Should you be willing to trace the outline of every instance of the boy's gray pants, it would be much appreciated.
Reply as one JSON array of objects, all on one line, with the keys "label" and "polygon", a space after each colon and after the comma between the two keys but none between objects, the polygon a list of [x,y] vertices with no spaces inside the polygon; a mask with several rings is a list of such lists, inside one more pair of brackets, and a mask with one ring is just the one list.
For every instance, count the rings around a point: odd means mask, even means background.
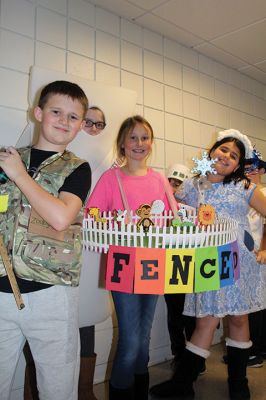
[{"label": "boy's gray pants", "polygon": [[36,366],[37,382],[40,400],[77,400],[80,356],[79,358],[80,348],[78,324],[78,288],[57,285],[46,289],[22,295],[26,307],[20,311],[17,307],[13,294],[0,292],[0,400],[9,400],[17,363],[23,348],[26,339],[28,340]]}]

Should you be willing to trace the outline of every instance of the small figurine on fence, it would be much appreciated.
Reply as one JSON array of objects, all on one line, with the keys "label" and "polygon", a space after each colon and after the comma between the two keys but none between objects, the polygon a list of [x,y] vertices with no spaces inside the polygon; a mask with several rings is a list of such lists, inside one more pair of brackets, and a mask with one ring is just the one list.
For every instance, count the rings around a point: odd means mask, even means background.
[{"label": "small figurine on fence", "polygon": [[198,220],[201,226],[202,225],[210,225],[214,223],[215,219],[215,211],[214,207],[209,204],[201,204],[198,209]]},{"label": "small figurine on fence", "polygon": [[106,223],[107,221],[106,219],[101,217],[100,213],[100,209],[97,207],[90,207],[88,210],[88,215],[93,218],[95,222],[99,222]]},{"label": "small figurine on fence", "polygon": [[140,219],[137,223],[138,228],[140,228],[140,226],[142,226],[145,233],[148,232],[150,226],[154,224],[150,217],[151,210],[151,206],[148,204],[143,204],[136,210],[136,214],[140,217]]},{"label": "small figurine on fence", "polygon": [[114,220],[117,222],[126,223],[127,217],[127,210],[121,211],[123,210],[115,210],[113,213],[114,216]]}]

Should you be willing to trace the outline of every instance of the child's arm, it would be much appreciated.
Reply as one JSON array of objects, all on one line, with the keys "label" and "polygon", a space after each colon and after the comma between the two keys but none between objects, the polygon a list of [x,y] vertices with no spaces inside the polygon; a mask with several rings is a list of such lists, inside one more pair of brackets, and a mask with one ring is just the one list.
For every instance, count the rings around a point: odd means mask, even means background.
[{"label": "child's arm", "polygon": [[251,196],[250,202],[250,206],[252,207],[261,214],[265,217],[266,215],[266,197],[258,187],[256,187]]},{"label": "child's arm", "polygon": [[19,153],[12,147],[5,153],[0,152],[0,165],[12,181],[16,184],[26,197],[31,205],[39,215],[55,229],[59,231],[66,229],[74,220],[78,213],[82,205],[81,199],[77,196],[71,193],[65,192],[60,192],[58,199],[49,193],[44,189],[29,176],[22,162]]},{"label": "child's arm", "polygon": [[264,230],[262,239],[260,249],[256,254],[256,258],[257,262],[261,263],[266,264],[266,224],[264,224]]},{"label": "child's arm", "polygon": [[259,250],[256,254],[256,260],[257,262],[262,264],[266,264],[266,250]]}]

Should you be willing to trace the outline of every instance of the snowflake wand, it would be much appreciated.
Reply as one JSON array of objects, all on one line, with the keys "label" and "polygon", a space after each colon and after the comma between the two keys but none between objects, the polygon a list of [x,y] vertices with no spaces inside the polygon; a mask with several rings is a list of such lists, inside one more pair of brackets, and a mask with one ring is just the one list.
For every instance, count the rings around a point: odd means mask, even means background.
[{"label": "snowflake wand", "polygon": [[197,173],[201,175],[202,176],[207,176],[207,172],[208,173],[216,174],[218,172],[211,166],[214,165],[216,163],[217,159],[209,159],[208,154],[206,151],[204,151],[202,157],[202,159],[198,159],[193,157],[192,159],[197,166],[198,167],[194,167],[191,171],[193,173]]},{"label": "snowflake wand", "polygon": [[211,183],[207,180],[207,174],[209,173],[213,174],[217,174],[217,172],[213,166],[216,163],[217,159],[210,159],[207,152],[205,151],[204,151],[201,159],[200,159],[193,157],[192,159],[196,165],[190,172],[200,174],[200,178],[194,181],[198,189],[199,193],[199,204],[204,204],[204,191],[210,188],[211,187]]}]

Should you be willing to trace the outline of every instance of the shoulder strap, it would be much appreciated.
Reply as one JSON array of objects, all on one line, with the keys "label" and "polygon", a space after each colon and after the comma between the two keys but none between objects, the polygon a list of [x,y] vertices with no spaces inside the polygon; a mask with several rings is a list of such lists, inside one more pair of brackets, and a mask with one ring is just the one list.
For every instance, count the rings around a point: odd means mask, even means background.
[{"label": "shoulder strap", "polygon": [[115,172],[119,187],[122,200],[124,207],[127,212],[127,218],[128,218],[130,222],[132,222],[132,218],[128,202],[125,192],[120,175],[119,170],[119,168],[115,168]]},{"label": "shoulder strap", "polygon": [[167,178],[166,177],[162,175],[162,177],[164,185],[167,198],[172,211],[175,218],[177,219],[178,217],[178,212],[177,203],[174,196],[170,185]]}]

